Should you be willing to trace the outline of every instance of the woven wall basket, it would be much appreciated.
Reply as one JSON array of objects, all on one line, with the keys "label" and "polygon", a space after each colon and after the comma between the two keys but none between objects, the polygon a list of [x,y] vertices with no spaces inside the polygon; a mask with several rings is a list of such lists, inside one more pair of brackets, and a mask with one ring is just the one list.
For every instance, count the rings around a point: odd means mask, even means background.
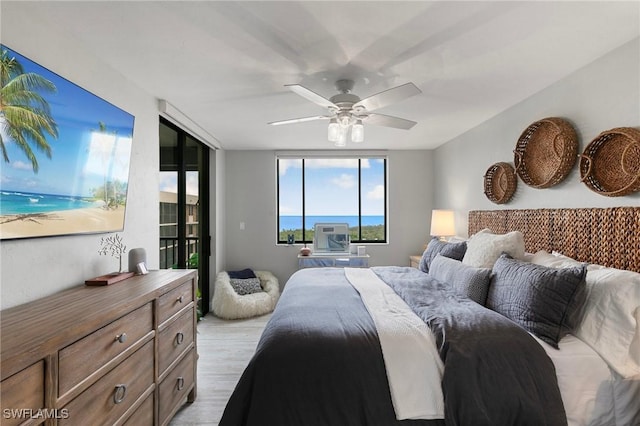
[{"label": "woven wall basket", "polygon": [[603,132],[588,144],[580,158],[580,168],[581,180],[586,184],[588,188],[599,194],[607,196],[623,196],[640,190],[640,131],[633,128],[622,127],[613,129]]},{"label": "woven wall basket", "polygon": [[489,168],[484,176],[484,192],[489,200],[497,204],[503,204],[508,202],[514,194],[517,186],[517,179],[514,169],[510,164],[503,162],[498,162],[489,167]]},{"label": "woven wall basket", "polygon": [[555,185],[564,180],[573,167],[577,159],[578,141],[576,132],[571,124],[561,118],[551,117],[537,121],[527,127],[518,140],[514,152],[514,158],[515,170],[525,184],[537,188],[547,188]]}]

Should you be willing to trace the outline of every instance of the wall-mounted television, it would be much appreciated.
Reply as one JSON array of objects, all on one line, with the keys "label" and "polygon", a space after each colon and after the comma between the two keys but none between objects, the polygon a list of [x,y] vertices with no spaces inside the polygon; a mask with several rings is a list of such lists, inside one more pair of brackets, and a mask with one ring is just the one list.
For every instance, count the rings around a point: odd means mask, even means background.
[{"label": "wall-mounted television", "polygon": [[344,254],[349,253],[350,236],[349,235],[349,227],[348,223],[316,223],[314,226],[314,253],[327,253]]},{"label": "wall-mounted television", "polygon": [[114,232],[124,230],[124,225],[134,121],[134,116],[58,75],[4,45],[0,45],[2,105],[0,114],[0,239],[15,239],[76,234]]}]

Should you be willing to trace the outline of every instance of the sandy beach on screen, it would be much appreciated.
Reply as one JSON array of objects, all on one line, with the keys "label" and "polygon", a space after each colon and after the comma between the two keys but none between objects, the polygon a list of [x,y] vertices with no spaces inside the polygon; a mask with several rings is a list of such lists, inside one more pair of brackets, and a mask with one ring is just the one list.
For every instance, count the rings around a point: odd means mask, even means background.
[{"label": "sandy beach on screen", "polygon": [[124,207],[120,206],[117,210],[109,210],[99,207],[94,207],[46,213],[11,215],[0,216],[0,237],[4,239],[37,237],[42,236],[65,235],[79,233],[85,233],[119,231],[122,227],[125,211]]}]

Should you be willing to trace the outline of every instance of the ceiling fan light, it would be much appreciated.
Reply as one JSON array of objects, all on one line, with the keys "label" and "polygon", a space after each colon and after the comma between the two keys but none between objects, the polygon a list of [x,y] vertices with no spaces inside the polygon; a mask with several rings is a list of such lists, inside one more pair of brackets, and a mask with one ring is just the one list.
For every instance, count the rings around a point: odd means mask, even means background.
[{"label": "ceiling fan light", "polygon": [[357,120],[355,124],[352,126],[351,133],[351,138],[352,142],[356,143],[360,143],[364,141],[364,127],[362,123],[362,120]]},{"label": "ceiling fan light", "polygon": [[336,147],[342,147],[346,146],[346,143],[347,129],[343,128],[344,127],[339,127],[338,138],[334,141]]},{"label": "ceiling fan light", "polygon": [[340,127],[335,118],[331,118],[330,121],[328,128],[328,141],[331,142],[338,142],[340,135]]}]

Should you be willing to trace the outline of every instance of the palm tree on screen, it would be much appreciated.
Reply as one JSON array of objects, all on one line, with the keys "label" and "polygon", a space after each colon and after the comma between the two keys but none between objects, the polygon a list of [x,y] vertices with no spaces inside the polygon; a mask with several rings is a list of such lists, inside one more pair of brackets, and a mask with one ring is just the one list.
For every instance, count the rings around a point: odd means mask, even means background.
[{"label": "palm tree on screen", "polygon": [[39,167],[37,158],[32,146],[51,159],[51,148],[46,138],[47,134],[57,138],[57,125],[51,114],[49,104],[39,92],[56,93],[56,87],[52,82],[35,73],[25,73],[19,61],[6,50],[2,48],[0,55],[0,147],[5,162],[10,162],[6,146],[7,139],[13,140],[24,153],[31,163],[33,171],[37,174]]}]

